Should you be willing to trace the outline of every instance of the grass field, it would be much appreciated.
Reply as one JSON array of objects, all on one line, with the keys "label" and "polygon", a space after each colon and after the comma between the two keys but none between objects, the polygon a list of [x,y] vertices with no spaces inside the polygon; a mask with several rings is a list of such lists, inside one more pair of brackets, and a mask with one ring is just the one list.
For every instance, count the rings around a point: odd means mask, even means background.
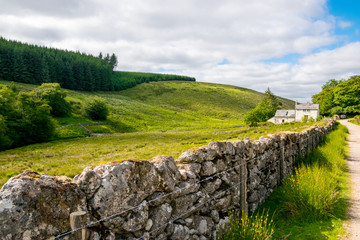
[{"label": "grass field", "polygon": [[[52,175],[64,175],[72,177],[80,173],[86,166],[123,159],[149,159],[158,155],[170,155],[176,158],[183,152],[193,147],[207,145],[210,141],[231,140],[242,139],[246,137],[257,140],[260,136],[281,131],[301,131],[309,127],[311,123],[295,123],[297,124],[279,125],[273,125],[251,128],[244,127],[220,129],[205,130],[154,132],[146,132],[128,133],[97,137],[87,137],[59,140],[46,143],[35,144],[1,152],[0,153],[0,185],[3,185],[10,177],[18,174],[26,169],[30,169]],[[323,121],[317,124],[324,124]]]}]

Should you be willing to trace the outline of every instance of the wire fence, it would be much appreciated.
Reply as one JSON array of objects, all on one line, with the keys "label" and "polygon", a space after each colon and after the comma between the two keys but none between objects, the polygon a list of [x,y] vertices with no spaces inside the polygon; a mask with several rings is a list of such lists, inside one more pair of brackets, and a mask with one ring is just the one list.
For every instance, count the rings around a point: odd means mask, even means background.
[{"label": "wire fence", "polygon": [[[155,232],[178,220],[192,212],[193,212],[198,209],[202,206],[212,201],[221,196],[223,196],[223,194],[239,185],[244,182],[250,179],[252,176],[247,177],[247,178],[240,181],[228,188],[216,194],[216,195],[209,199],[205,202],[201,202],[197,205],[179,216],[175,217],[174,219],[170,220],[164,224],[160,226],[148,233],[150,235]],[[273,165],[279,162],[279,160],[277,160],[266,167],[260,170],[259,172],[262,172],[269,168]],[[144,239],[145,237],[145,235],[144,235],[139,238],[137,238],[137,240]]]},{"label": "wire fence", "polygon": [[[154,199],[147,201],[145,204],[148,205],[161,199],[165,198],[182,191],[198,185],[204,182],[211,180],[237,168],[239,168],[248,164],[253,161],[259,160],[259,159],[268,157],[270,156],[259,155],[248,160],[242,163],[222,171],[214,174],[201,180],[195,182],[191,184],[184,187],[180,187],[177,189],[167,194],[162,195]],[[108,216],[104,218],[94,221],[80,227],[76,228],[72,230],[58,235],[49,239],[60,239],[66,236],[74,233],[83,229],[91,227],[119,216],[131,211],[133,211],[139,208],[144,206],[143,202],[130,208]],[[234,188],[238,185],[250,179],[253,176],[248,176],[247,178],[242,180],[212,197],[205,202],[198,203],[198,206],[192,208],[188,211],[167,222],[167,223],[147,233],[151,234],[155,232],[173,222],[194,211],[203,205],[217,198],[226,192]],[[272,166],[281,160],[278,159],[262,169],[257,172],[261,173]],[[291,144],[274,149],[274,151],[279,151],[286,148],[290,147],[292,145],[298,145],[295,143],[289,143]],[[273,155],[269,151],[264,154]],[[137,239],[144,239],[144,236],[143,236]]]}]

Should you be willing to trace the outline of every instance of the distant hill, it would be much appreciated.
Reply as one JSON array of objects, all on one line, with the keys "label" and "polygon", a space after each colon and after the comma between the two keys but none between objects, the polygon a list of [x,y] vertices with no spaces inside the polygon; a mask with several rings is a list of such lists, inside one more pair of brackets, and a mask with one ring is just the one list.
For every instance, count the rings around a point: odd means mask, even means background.
[{"label": "distant hill", "polygon": [[[171,130],[194,129],[205,129],[221,127],[227,127],[243,125],[243,118],[244,114],[256,106],[259,100],[263,97],[263,93],[239,87],[225,85],[195,82],[166,81],[160,82],[143,83],[132,88],[117,92],[104,92],[95,94],[105,99],[111,106],[111,113],[108,120],[122,132],[147,131]],[[294,102],[290,100],[280,98],[284,108],[290,108],[294,106]],[[87,99],[82,94],[89,94],[73,92],[68,96],[75,99]]]},{"label": "distant hill", "polygon": [[[229,127],[243,125],[243,118],[244,114],[256,106],[258,102],[265,94],[244,88],[226,85],[196,82],[170,81],[163,81],[161,82],[153,82],[140,84],[132,88],[120,91],[106,92],[82,92],[69,90],[67,98],[72,104],[77,117],[71,120],[59,120],[61,125],[71,122],[81,121],[81,107],[85,105],[87,100],[95,95],[104,98],[110,107],[110,115],[107,120],[114,129],[113,132],[128,132],[195,129],[205,129]],[[282,98],[278,98],[282,103],[283,108],[293,108],[295,102]],[[17,88],[23,90],[30,90],[36,87],[36,85],[14,83]],[[0,81],[0,84],[10,85],[12,82]]]},{"label": "distant hill", "polygon": [[115,91],[128,89],[133,87],[139,84],[144,83],[163,81],[194,81],[195,83],[195,78],[191,77],[172,74],[164,74],[152,73],[134,72],[118,71],[114,71],[112,75],[112,79],[113,87]]},{"label": "distant hill", "polygon": [[102,56],[101,52],[98,57],[93,56],[88,54],[32,45],[0,38],[0,79],[11,81],[40,85],[45,82],[55,82],[60,83],[61,87],[74,90],[91,91],[106,91],[121,90],[135,86],[137,84],[154,81],[170,81],[174,80],[189,81],[195,81],[195,78],[176,75],[143,73],[121,72],[113,71],[118,62],[115,54]]}]

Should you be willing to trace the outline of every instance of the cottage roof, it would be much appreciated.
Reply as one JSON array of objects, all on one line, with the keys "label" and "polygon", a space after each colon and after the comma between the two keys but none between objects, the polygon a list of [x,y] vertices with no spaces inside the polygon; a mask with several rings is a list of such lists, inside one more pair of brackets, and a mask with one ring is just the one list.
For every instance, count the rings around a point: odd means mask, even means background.
[{"label": "cottage roof", "polygon": [[319,104],[312,104],[309,103],[305,104],[297,104],[295,105],[295,109],[303,110],[306,109],[315,110],[319,110]]},{"label": "cottage roof", "polygon": [[295,118],[295,110],[277,110],[275,114],[275,117],[284,117]]}]

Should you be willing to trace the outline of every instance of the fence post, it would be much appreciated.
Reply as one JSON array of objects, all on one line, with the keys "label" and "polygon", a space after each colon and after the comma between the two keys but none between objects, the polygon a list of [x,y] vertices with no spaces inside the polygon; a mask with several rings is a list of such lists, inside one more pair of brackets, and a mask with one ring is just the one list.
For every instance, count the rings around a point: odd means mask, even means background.
[{"label": "fence post", "polygon": [[248,213],[247,198],[247,164],[245,159],[241,159],[240,162],[240,178],[241,182],[240,189],[240,200],[241,214],[246,214]]},{"label": "fence post", "polygon": [[[84,211],[77,211],[79,212],[74,212],[70,214],[70,225],[72,230],[79,228],[85,225],[86,225],[86,212]],[[73,233],[73,235],[72,233],[73,239],[86,240],[87,234],[87,229],[85,228],[83,229]]]},{"label": "fence post", "polygon": [[280,165],[280,179],[282,180],[286,178],[286,170],[285,153],[285,144],[281,144],[281,148]]}]

